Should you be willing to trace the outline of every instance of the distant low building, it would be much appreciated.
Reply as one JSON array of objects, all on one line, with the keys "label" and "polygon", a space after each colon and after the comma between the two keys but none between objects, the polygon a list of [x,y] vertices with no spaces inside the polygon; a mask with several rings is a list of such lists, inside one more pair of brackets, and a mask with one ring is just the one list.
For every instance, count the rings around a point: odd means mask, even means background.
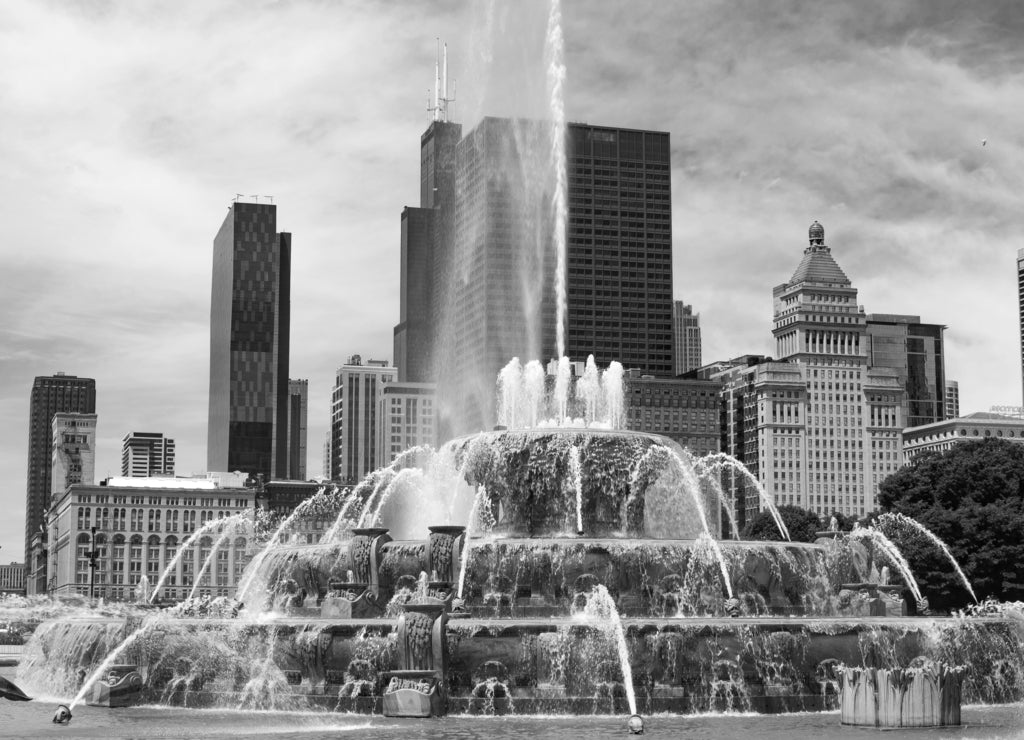
[{"label": "distant low building", "polygon": [[0,593],[20,595],[25,595],[26,579],[26,571],[24,563],[13,562],[7,565],[0,565]]},{"label": "distant low building", "polygon": [[719,451],[721,432],[719,409],[719,394],[723,385],[717,381],[676,378],[658,378],[629,371],[625,377],[626,426],[629,430],[654,433],[670,438],[697,456]]},{"label": "distant low building", "polygon": [[122,461],[121,472],[122,476],[141,478],[154,476],[165,477],[173,477],[175,473],[175,441],[157,432],[131,432],[122,439]]},{"label": "distant low building", "polygon": [[[312,481],[273,480],[265,484],[258,490],[256,506],[272,516],[272,522],[280,522],[292,515],[298,506],[334,484]],[[301,516],[281,536],[281,543],[304,544],[315,544],[334,521],[336,514],[328,505],[321,510],[310,510],[307,516]]]},{"label": "distant low building", "polygon": [[[56,497],[48,518],[46,549],[49,594],[72,593],[89,596],[91,582],[94,596],[111,600],[130,600],[143,575],[153,587],[187,540],[208,523],[254,510],[255,492],[254,488],[220,486],[215,479],[147,478],[110,478],[102,485],[74,484]],[[189,596],[199,578],[196,595],[233,596],[240,574],[251,556],[251,529],[223,536],[222,527],[210,525],[209,532],[187,547],[167,579],[160,596],[178,600]],[[199,577],[202,567],[217,544],[218,551],[208,570]],[[89,551],[97,550],[95,575],[91,574]]]},{"label": "distant low building", "polygon": [[903,429],[903,448],[905,461],[909,462],[925,451],[943,452],[950,449],[956,444],[969,441],[988,438],[1002,438],[1017,442],[1024,442],[1024,419],[988,412],[976,412],[963,417],[945,420],[940,422]]}]

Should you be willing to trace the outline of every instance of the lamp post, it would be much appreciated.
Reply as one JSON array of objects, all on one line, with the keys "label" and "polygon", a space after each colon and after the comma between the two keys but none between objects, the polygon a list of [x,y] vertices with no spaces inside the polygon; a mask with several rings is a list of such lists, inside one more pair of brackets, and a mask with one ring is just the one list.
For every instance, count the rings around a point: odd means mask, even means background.
[{"label": "lamp post", "polygon": [[94,594],[95,572],[98,565],[97,560],[99,552],[96,546],[96,526],[92,526],[90,536],[90,549],[88,553],[90,570],[89,598],[91,604]]}]

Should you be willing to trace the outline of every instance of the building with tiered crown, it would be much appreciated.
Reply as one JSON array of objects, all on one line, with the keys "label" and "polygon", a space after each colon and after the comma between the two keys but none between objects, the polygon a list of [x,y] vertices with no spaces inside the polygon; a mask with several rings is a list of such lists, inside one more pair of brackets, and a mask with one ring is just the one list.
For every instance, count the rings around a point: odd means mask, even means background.
[{"label": "building with tiered crown", "polygon": [[[828,515],[835,511],[860,516],[873,509],[879,482],[900,467],[904,393],[896,369],[869,366],[866,310],[857,303],[857,292],[824,243],[824,228],[816,221],[809,228],[809,245],[791,278],[773,289],[774,307],[773,332],[778,360],[729,365],[712,376],[723,381],[723,450],[740,459],[777,504],[793,504]],[[741,523],[761,509],[760,498],[750,484],[738,479],[729,482]]]}]

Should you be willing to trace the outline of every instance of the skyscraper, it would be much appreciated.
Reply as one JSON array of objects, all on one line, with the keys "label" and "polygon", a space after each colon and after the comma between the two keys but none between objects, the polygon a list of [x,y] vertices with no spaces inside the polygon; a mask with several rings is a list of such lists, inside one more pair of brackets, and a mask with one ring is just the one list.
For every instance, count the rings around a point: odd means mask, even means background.
[{"label": "skyscraper", "polygon": [[673,305],[673,323],[674,375],[681,375],[702,366],[700,315],[694,313],[691,305],[687,305],[680,301],[675,301]]},{"label": "skyscraper", "polygon": [[234,202],[214,241],[211,319],[210,384],[207,466],[212,471],[239,471],[263,475],[265,479],[284,475],[287,468],[288,379],[289,351],[291,234],[276,232],[276,205]]},{"label": "skyscraper", "polygon": [[360,355],[353,355],[337,371],[335,385],[332,392],[331,433],[331,480],[347,484],[355,484],[367,474],[384,464],[382,454],[377,448],[380,401],[384,386],[396,380],[398,370],[385,361],[369,360],[364,364]]},{"label": "skyscraper", "polygon": [[[546,122],[486,118],[462,139],[459,125],[435,120],[421,139],[421,208],[406,208],[402,215],[402,311],[395,332],[395,358],[401,382],[437,382],[440,439],[490,426],[494,421],[494,382],[499,369],[512,358],[546,360],[556,355],[555,251],[553,197],[556,177],[550,158],[553,130]],[[566,354],[580,361],[592,353],[601,365],[615,359],[646,374],[672,376],[671,194],[668,134],[570,123],[566,136],[568,187],[567,241]]]},{"label": "skyscraper", "polygon": [[868,314],[866,324],[866,334],[869,365],[874,368],[889,367],[896,369],[900,383],[906,392],[903,403],[903,416],[905,427],[918,427],[945,419],[944,334],[945,325],[922,324],[919,316],[888,314]]},{"label": "skyscraper", "polygon": [[52,420],[52,449],[51,502],[60,497],[69,486],[80,483],[94,484],[95,480],[96,434],[97,415],[93,413],[56,412]]},{"label": "skyscraper", "polygon": [[25,541],[25,560],[27,589],[29,594],[45,591],[45,568],[42,572],[42,581],[38,582],[34,577],[36,568],[31,555],[31,542],[34,535],[40,532],[45,523],[44,513],[50,504],[52,465],[52,419],[56,412],[96,413],[96,388],[94,379],[57,373],[53,376],[40,376],[35,378],[30,397],[30,414],[28,436]]},{"label": "skyscraper", "polygon": [[287,468],[285,477],[290,480],[306,480],[307,445],[308,393],[308,379],[288,380],[288,382],[287,448],[288,452]]},{"label": "skyscraper", "polygon": [[[1022,389],[1024,389],[1024,248],[1018,249],[1017,260],[1018,286],[1019,314],[1019,330],[1022,376]],[[1024,399],[1024,392],[1022,392],[1022,399]]]},{"label": "skyscraper", "polygon": [[[871,367],[868,363],[867,315],[857,301],[857,292],[824,243],[824,228],[815,221],[809,229],[809,244],[791,279],[773,289],[774,307],[773,333],[780,361],[737,362],[711,376],[723,382],[723,449],[743,462],[776,504],[793,504],[828,515],[835,511],[861,516],[874,508],[878,484],[902,465],[901,438],[905,394],[896,367]],[[753,486],[739,479],[732,487],[740,517],[748,518],[762,506]]]},{"label": "skyscraper", "polygon": [[377,429],[378,433],[377,448],[380,466],[390,464],[401,453],[412,448],[427,445],[433,447],[437,445],[436,391],[434,384],[391,382],[383,386],[381,395]]},{"label": "skyscraper", "polygon": [[569,210],[568,227],[568,286],[567,353],[570,358],[584,360],[592,353],[600,366],[617,359],[627,368],[637,368],[644,374],[666,377],[674,375],[672,339],[672,238],[670,140],[668,133],[571,123],[568,127],[567,157]]},{"label": "skyscraper", "polygon": [[127,477],[175,477],[175,441],[158,432],[131,432],[123,437],[121,475]]}]

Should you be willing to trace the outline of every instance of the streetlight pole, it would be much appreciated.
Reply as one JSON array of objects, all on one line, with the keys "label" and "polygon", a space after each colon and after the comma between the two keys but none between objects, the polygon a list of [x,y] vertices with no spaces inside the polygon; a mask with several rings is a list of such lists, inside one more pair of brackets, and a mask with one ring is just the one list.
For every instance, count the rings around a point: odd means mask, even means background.
[{"label": "streetlight pole", "polygon": [[98,565],[97,560],[99,552],[96,546],[96,526],[91,526],[90,545],[91,549],[88,553],[90,570],[89,599],[91,604],[94,594],[95,572]]}]

